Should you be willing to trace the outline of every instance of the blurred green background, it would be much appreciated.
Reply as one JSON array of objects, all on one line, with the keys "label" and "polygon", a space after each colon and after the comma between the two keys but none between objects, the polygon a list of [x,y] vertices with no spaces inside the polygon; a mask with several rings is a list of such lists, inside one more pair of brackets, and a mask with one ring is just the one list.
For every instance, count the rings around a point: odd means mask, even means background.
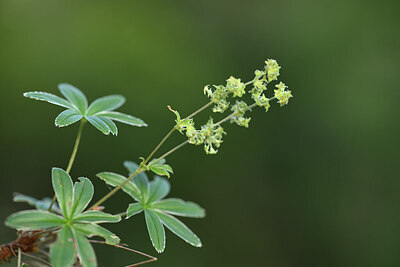
[{"label": "blurred green background", "polygon": [[[119,110],[143,118],[149,125],[148,129],[119,125],[119,137],[105,136],[92,127],[86,127],[72,177],[87,176],[95,183],[97,199],[109,189],[94,177],[100,171],[125,172],[121,162],[147,155],[173,124],[174,117],[165,106],[170,105],[187,115],[208,101],[202,92],[205,84],[222,84],[231,75],[250,81],[255,69],[263,67],[264,59],[275,58],[282,65],[281,78],[293,92],[294,97],[287,107],[281,108],[275,104],[268,113],[255,108],[249,130],[226,124],[228,134],[217,156],[206,156],[200,147],[188,146],[168,159],[174,170],[171,196],[199,202],[208,211],[205,220],[183,219],[203,240],[204,248],[193,248],[168,231],[166,251],[154,266],[400,266],[400,243],[399,116],[400,93],[398,80],[400,67],[399,1],[261,1],[53,1],[1,0],[0,5],[0,104],[1,139],[0,218],[2,222],[10,213],[29,207],[11,202],[13,191],[38,197],[51,196],[50,167],[66,167],[78,126],[59,129],[53,125],[54,118],[63,109],[23,98],[22,92],[36,90],[58,94],[57,83],[68,82],[83,90],[90,100],[116,92],[127,96],[127,104]],[[110,228],[133,248],[155,255],[146,231],[143,214]],[[117,266],[137,262],[144,258],[111,248],[96,246],[100,266]],[[130,199],[120,192],[107,203],[107,211],[120,212],[126,208]],[[0,244],[13,240],[16,232],[0,224]],[[164,150],[184,139],[177,133]],[[207,119],[210,113],[203,113],[198,124]]]}]

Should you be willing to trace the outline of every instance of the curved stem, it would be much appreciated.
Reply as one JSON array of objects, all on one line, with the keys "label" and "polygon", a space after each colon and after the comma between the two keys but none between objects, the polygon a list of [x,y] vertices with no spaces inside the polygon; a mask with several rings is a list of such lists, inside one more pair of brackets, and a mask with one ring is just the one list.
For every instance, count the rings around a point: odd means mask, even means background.
[{"label": "curved stem", "polygon": [[[76,156],[79,146],[83,130],[86,120],[84,119],[83,118],[80,122],[80,126],[78,132],[73,150],[73,151],[70,158],[66,171],[68,173],[71,171],[73,164],[75,160]],[[50,205],[48,209],[50,212],[56,200],[56,197],[55,194]]]}]

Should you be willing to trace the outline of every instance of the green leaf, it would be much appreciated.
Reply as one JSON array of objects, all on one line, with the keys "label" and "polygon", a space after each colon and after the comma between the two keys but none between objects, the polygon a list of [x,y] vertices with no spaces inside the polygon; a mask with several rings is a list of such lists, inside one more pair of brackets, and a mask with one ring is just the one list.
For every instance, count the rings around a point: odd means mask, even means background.
[{"label": "green leaf", "polygon": [[82,119],[84,117],[78,113],[78,111],[70,109],[64,111],[59,114],[55,121],[55,125],[59,127],[64,127],[72,124]]},{"label": "green leaf", "polygon": [[151,240],[154,247],[158,253],[162,253],[164,251],[166,243],[165,235],[165,231],[163,225],[160,220],[156,213],[150,210],[145,210],[145,217],[148,230],[150,237]]},{"label": "green leaf", "polygon": [[88,211],[83,213],[82,213],[77,216],[73,218],[74,222],[87,223],[115,223],[121,221],[121,216],[117,215],[114,215],[106,213],[99,211]]},{"label": "green leaf", "polygon": [[[123,183],[127,178],[121,175],[109,172],[103,172],[98,174],[97,175],[97,176],[108,184],[115,187]],[[127,183],[122,187],[123,191],[124,191],[137,201],[141,201],[141,194],[139,190],[135,184],[131,181]]]},{"label": "green leaf", "polygon": [[95,127],[103,133],[103,134],[108,135],[111,131],[111,130],[105,121],[100,118],[101,117],[91,116],[86,116],[85,118]]},{"label": "green leaf", "polygon": [[99,236],[105,239],[106,243],[111,245],[115,245],[119,244],[120,240],[117,236],[108,230],[98,225],[94,224],[87,224],[77,223],[73,225],[74,228],[84,234],[85,236],[90,237],[95,236]]},{"label": "green leaf", "polygon": [[53,266],[68,267],[73,265],[75,261],[75,256],[74,241],[72,232],[69,226],[65,225],[58,234],[57,241],[51,246],[50,251],[50,261]]},{"label": "green leaf", "polygon": [[79,232],[74,229],[72,229],[75,241],[76,250],[77,250],[78,257],[80,260],[80,262],[83,267],[96,267],[97,265],[97,261],[95,252],[92,246],[83,233]]},{"label": "green leaf", "polygon": [[119,95],[111,95],[109,96],[102,97],[98,99],[97,99],[93,102],[92,102],[87,111],[86,115],[90,116],[100,112],[113,110],[117,109],[122,106],[125,102],[125,98],[123,96]]},{"label": "green leaf", "polygon": [[71,218],[73,218],[77,215],[81,213],[88,205],[92,199],[94,193],[94,189],[93,185],[89,179],[85,178],[79,178],[80,182],[76,182],[74,186],[74,191],[73,202],[71,212]]},{"label": "green leaf", "polygon": [[111,120],[105,117],[96,117],[98,118],[104,122],[106,124],[110,131],[113,135],[117,135],[118,133],[118,129],[115,123]]},{"label": "green leaf", "polygon": [[100,116],[104,117],[123,123],[134,126],[143,127],[147,126],[147,124],[142,120],[138,118],[134,117],[130,115],[124,114],[119,112],[109,111],[104,111],[106,112],[101,112],[96,114],[96,116]]},{"label": "green leaf", "polygon": [[86,113],[88,103],[85,95],[77,88],[71,85],[66,83],[63,83],[58,85],[58,87],[61,92],[73,105],[76,109],[76,110],[80,112],[81,115],[85,115]]},{"label": "green leaf", "polygon": [[25,97],[37,100],[44,101],[63,107],[68,108],[74,108],[73,105],[66,100],[62,98],[52,94],[44,92],[28,92],[23,94]]},{"label": "green leaf", "polygon": [[143,207],[141,203],[132,203],[134,204],[130,204],[127,210],[127,214],[126,219],[127,219],[133,216],[142,212],[143,211]]},{"label": "green leaf", "polygon": [[179,237],[188,243],[192,245],[197,247],[201,247],[203,245],[202,244],[199,238],[184,224],[181,221],[174,217],[170,215],[160,212],[156,212],[158,216],[166,227]]},{"label": "green leaf", "polygon": [[205,210],[198,205],[198,204],[191,202],[186,202],[180,199],[172,198],[171,199],[167,199],[152,203],[150,208],[152,208],[164,211],[168,213],[180,216],[199,218],[205,217]]},{"label": "green leaf", "polygon": [[151,203],[161,199],[168,195],[168,194],[170,191],[170,184],[167,180],[160,177],[156,176],[154,180],[150,182],[150,191],[149,196],[148,203]]},{"label": "green leaf", "polygon": [[[140,200],[144,203],[146,203],[148,199],[149,189],[149,183],[147,175],[143,172],[137,174],[132,180],[135,184],[141,193],[141,198]],[[140,167],[134,162],[130,161],[126,161],[125,160],[124,165],[128,170],[129,172],[129,176],[130,176],[137,171],[136,170]]]},{"label": "green leaf", "polygon": [[[157,160],[159,159],[154,159],[149,163],[150,169],[150,170],[159,175],[164,176],[170,177],[170,173],[173,173],[172,167],[164,163],[166,162],[165,159]],[[156,160],[157,162],[153,164]]]},{"label": "green leaf", "polygon": [[26,210],[28,211],[23,211],[15,213],[11,215],[6,219],[5,224],[9,227],[17,229],[29,230],[33,230],[44,229],[61,226],[64,222],[65,223],[63,218],[53,213],[47,211],[39,210]]},{"label": "green leaf", "polygon": [[[40,210],[48,210],[52,202],[52,199],[50,198],[44,198],[41,200],[25,195],[17,193],[14,196],[13,201],[16,202],[23,202],[35,207]],[[61,211],[56,203],[54,203],[52,207],[52,210],[57,212],[60,213],[61,213]]]},{"label": "green leaf", "polygon": [[57,198],[58,203],[61,209],[64,216],[64,217],[69,218],[71,211],[73,195],[73,187],[72,180],[67,172],[59,168],[53,168],[52,171],[52,180],[53,188]]},{"label": "green leaf", "polygon": [[[150,170],[157,174],[157,175],[170,177],[170,173],[169,172],[166,168],[160,166],[156,166],[154,165],[150,167]],[[171,173],[172,171],[172,170],[170,167]],[[169,167],[170,166],[166,165],[167,166]]]}]

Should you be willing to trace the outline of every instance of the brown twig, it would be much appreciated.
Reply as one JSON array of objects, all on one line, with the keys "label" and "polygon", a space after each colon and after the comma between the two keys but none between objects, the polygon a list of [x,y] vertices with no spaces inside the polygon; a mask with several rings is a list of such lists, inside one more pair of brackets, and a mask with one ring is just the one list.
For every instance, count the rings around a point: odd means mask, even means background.
[{"label": "brown twig", "polygon": [[119,245],[115,245],[107,244],[107,243],[103,241],[93,240],[89,240],[89,242],[99,244],[103,244],[126,250],[149,258],[149,260],[144,261],[130,265],[125,266],[128,267],[133,267],[149,263],[154,262],[158,260],[157,258],[142,252],[132,249],[131,248]]}]

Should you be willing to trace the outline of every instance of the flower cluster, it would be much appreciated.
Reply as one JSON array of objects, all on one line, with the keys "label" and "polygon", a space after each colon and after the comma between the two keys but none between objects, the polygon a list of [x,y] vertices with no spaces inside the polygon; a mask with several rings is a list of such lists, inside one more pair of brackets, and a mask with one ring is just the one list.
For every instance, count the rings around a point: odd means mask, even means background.
[{"label": "flower cluster", "polygon": [[[250,111],[253,107],[258,106],[262,107],[267,111],[270,109],[270,100],[277,99],[280,106],[286,105],[292,96],[291,91],[287,90],[287,86],[281,82],[277,84],[272,97],[268,98],[265,94],[268,84],[274,81],[277,81],[280,74],[280,67],[275,59],[267,59],[264,70],[256,70],[254,79],[250,82],[244,83],[239,79],[232,76],[228,79],[226,85],[204,86],[204,94],[209,97],[212,104],[215,104],[212,110],[216,113],[224,113],[229,107],[232,112],[229,116],[222,120],[222,122],[227,120],[240,126],[249,127],[250,117],[245,117],[246,111]],[[222,127],[218,124],[214,124],[212,118],[198,130],[196,129],[192,118],[181,120],[178,112],[174,111],[177,116],[177,129],[182,133],[186,134],[189,143],[196,145],[204,144],[204,148],[207,154],[213,154],[217,153],[217,149],[222,142],[222,137],[225,133]],[[246,93],[246,85],[252,85],[252,88],[248,91],[255,103],[249,105],[243,101],[236,100],[235,104],[231,105],[229,101],[229,97],[238,98],[242,98]]]},{"label": "flower cluster", "polygon": [[214,148],[219,148],[222,142],[222,138],[225,133],[223,128],[219,125],[215,125],[212,118],[210,118],[206,125],[203,125],[200,130],[199,135],[203,137],[204,139],[204,148],[207,154],[215,154],[219,151]]},{"label": "flower cluster", "polygon": [[249,127],[249,123],[251,119],[252,118],[245,118],[244,116],[245,112],[249,109],[247,103],[243,101],[236,101],[235,105],[232,106],[231,110],[235,115],[231,118],[230,122],[232,123],[236,123],[237,125],[246,127],[247,128]]},{"label": "flower cluster", "polygon": [[291,91],[288,91],[284,90],[288,87],[282,82],[280,82],[280,83],[276,85],[277,90],[274,90],[274,95],[276,99],[277,99],[281,106],[288,104],[289,99],[292,97]]}]

